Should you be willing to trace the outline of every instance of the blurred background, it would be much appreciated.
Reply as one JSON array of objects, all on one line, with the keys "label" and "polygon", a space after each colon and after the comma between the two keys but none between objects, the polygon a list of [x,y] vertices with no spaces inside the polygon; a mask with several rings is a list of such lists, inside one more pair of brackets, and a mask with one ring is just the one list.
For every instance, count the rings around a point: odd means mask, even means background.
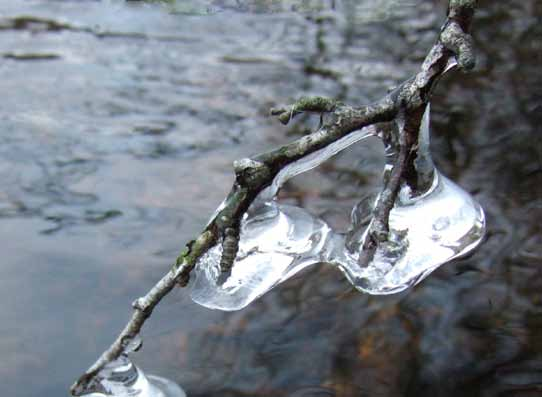
[{"label": "blurred background", "polygon": [[[170,267],[182,246],[199,232],[232,184],[231,161],[287,143],[317,125],[317,118],[303,118],[286,128],[268,116],[269,108],[311,94],[334,96],[352,104],[368,104],[414,73],[436,37],[446,12],[445,0],[212,0],[155,2],[71,0],[0,0],[0,307],[0,389],[6,397],[67,397],[69,384],[105,349],[128,319],[132,299],[145,293]],[[440,82],[432,106],[432,151],[440,170],[473,194],[486,210],[488,231],[484,244],[471,257],[445,265],[412,290],[395,296],[373,297],[356,292],[337,270],[321,265],[306,270],[240,312],[226,313],[211,311],[191,303],[186,290],[176,290],[160,304],[144,330],[144,350],[133,359],[147,371],[179,381],[191,397],[464,396],[542,396],[542,230],[542,3],[536,0],[482,1],[473,26],[479,62],[473,74],[452,73]],[[282,199],[305,207],[339,229],[347,230],[351,208],[366,194],[379,188],[384,151],[377,140],[358,144],[283,188]]]}]

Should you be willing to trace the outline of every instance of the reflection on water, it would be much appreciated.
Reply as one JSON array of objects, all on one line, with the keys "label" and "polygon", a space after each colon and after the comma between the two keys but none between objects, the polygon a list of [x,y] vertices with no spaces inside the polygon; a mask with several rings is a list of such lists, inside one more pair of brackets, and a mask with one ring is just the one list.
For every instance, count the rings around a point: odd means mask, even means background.
[{"label": "reflection on water", "polygon": [[[203,1],[170,4],[112,1],[0,1],[0,88],[4,94],[0,114],[0,238],[3,258],[0,264],[0,380],[5,396],[66,396],[69,383],[104,349],[127,319],[130,302],[161,276],[185,241],[193,237],[223,197],[232,181],[230,165],[233,160],[288,141],[318,120],[302,120],[288,130],[267,117],[267,109],[301,95],[318,94],[338,96],[352,103],[365,103],[413,73],[434,38],[444,11],[445,1],[385,1],[391,11],[369,18],[368,2],[334,1],[323,2]],[[326,267],[310,269],[238,313],[222,314],[196,307],[182,291],[176,291],[158,308],[145,332],[145,354],[134,357],[144,369],[179,381],[191,396],[528,396],[542,394],[542,143],[539,136],[541,100],[541,7],[536,0],[481,1],[475,31],[480,57],[475,73],[446,78],[435,94],[433,152],[437,166],[477,197],[487,211],[487,242],[470,258],[445,266],[407,295],[372,298],[353,291],[341,275]],[[289,182],[282,193],[283,201],[301,205],[337,227],[346,228],[351,208],[365,192],[376,189],[383,161],[381,147],[370,144],[357,146],[308,174]],[[274,10],[280,5],[322,4],[322,10]],[[176,9],[183,4],[210,7],[205,14]]]}]

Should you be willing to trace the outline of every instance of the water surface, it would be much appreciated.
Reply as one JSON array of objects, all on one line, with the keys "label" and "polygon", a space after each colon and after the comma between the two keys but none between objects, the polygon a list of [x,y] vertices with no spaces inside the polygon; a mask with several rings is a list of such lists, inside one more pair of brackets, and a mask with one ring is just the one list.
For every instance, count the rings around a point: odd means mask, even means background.
[{"label": "water surface", "polygon": [[[99,355],[128,319],[131,300],[144,293],[166,271],[185,242],[197,235],[232,183],[231,161],[286,143],[316,124],[318,120],[303,120],[286,128],[267,116],[270,107],[289,102],[301,95],[322,94],[361,104],[377,98],[414,72],[434,39],[445,10],[445,1],[317,2],[198,1],[169,4],[113,1],[0,1],[0,87],[3,97],[0,113],[0,250],[0,385],[4,396],[66,396],[69,384]],[[433,154],[440,169],[477,197],[487,211],[489,233],[483,246],[469,258],[446,265],[409,293],[388,297],[371,297],[357,293],[337,271],[323,266],[309,269],[238,313],[213,312],[192,304],[183,290],[176,291],[158,308],[145,331],[145,348],[134,359],[148,371],[175,379],[194,397],[233,396],[530,396],[542,394],[542,234],[541,43],[542,9],[536,0],[516,0],[508,2],[481,1],[475,24],[475,38],[479,52],[478,68],[470,75],[455,73],[440,83],[433,105]],[[338,228],[346,228],[352,205],[379,184],[383,150],[377,142],[359,144],[308,174],[287,183],[282,200],[304,206]]]}]

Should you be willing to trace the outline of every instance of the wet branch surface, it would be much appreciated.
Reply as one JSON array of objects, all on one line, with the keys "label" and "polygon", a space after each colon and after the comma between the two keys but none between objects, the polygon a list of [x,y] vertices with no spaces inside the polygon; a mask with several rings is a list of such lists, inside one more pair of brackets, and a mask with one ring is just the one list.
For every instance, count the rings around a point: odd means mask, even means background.
[{"label": "wet branch surface", "polygon": [[190,278],[190,273],[201,256],[218,243],[222,243],[224,255],[221,259],[222,279],[229,274],[237,251],[241,219],[259,193],[269,186],[282,169],[309,155],[322,149],[355,131],[382,122],[400,121],[402,125],[396,138],[399,148],[396,160],[377,202],[359,260],[360,267],[368,264],[379,246],[386,243],[389,238],[388,217],[395,203],[402,183],[407,183],[409,167],[413,166],[417,151],[418,130],[432,90],[441,75],[456,61],[459,69],[467,71],[473,68],[475,62],[470,27],[476,6],[476,0],[450,0],[446,20],[442,27],[437,41],[430,50],[417,74],[375,103],[359,107],[348,106],[332,99],[320,97],[303,97],[291,106],[270,110],[285,125],[298,114],[309,112],[325,116],[325,121],[319,130],[272,151],[234,162],[235,180],[231,190],[219,211],[197,238],[188,243],[172,268],[146,295],[134,301],[132,317],[113,343],[98,359],[71,387],[72,395],[81,395],[91,389],[101,369],[121,355],[130,341],[137,335],[157,304],[177,285],[186,287]]}]

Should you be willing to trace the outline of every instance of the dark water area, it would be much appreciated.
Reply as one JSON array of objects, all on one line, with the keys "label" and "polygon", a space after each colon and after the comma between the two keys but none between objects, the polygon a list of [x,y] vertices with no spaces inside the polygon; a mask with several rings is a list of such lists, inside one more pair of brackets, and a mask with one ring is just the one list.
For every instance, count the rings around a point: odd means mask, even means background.
[{"label": "dark water area", "polygon": [[[289,142],[319,122],[308,118],[286,128],[268,116],[269,108],[311,94],[334,96],[355,105],[369,102],[414,73],[436,36],[445,12],[445,1],[400,0],[364,1],[196,1],[157,3],[94,1],[0,0],[0,253],[0,391],[3,396],[67,397],[69,384],[105,349],[128,319],[131,301],[144,293],[167,271],[184,243],[196,235],[230,188],[232,161]],[[440,82],[433,99],[433,157],[439,168],[476,197],[486,210],[488,231],[484,244],[468,258],[445,265],[412,290],[395,296],[368,296],[355,291],[339,272],[323,265],[308,269],[239,312],[214,312],[192,304],[185,290],[176,290],[160,304],[144,331],[144,348],[133,359],[147,371],[177,380],[191,397],[286,396],[290,397],[411,396],[541,396],[542,392],[542,7],[538,0],[482,1],[474,25],[479,64],[473,74],[452,73]],[[302,205],[339,228],[347,228],[350,210],[366,192],[378,186],[384,161],[378,142],[362,142],[284,187],[282,199]]]}]

